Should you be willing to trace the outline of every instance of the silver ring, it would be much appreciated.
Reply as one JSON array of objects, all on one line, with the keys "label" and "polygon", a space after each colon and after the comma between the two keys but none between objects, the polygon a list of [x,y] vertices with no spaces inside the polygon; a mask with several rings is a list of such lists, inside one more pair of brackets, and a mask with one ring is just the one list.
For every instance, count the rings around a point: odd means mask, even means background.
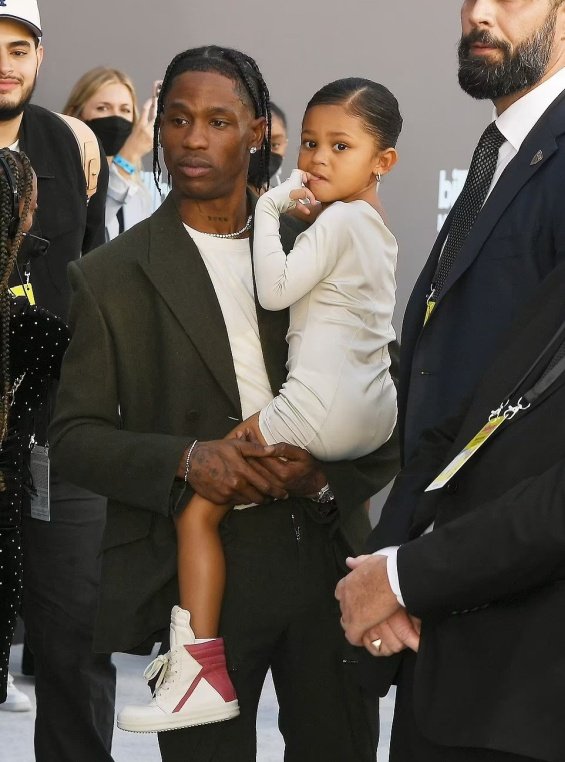
[{"label": "silver ring", "polygon": [[381,652],[380,651],[382,644],[382,639],[379,638],[371,642],[373,646],[377,652]]}]

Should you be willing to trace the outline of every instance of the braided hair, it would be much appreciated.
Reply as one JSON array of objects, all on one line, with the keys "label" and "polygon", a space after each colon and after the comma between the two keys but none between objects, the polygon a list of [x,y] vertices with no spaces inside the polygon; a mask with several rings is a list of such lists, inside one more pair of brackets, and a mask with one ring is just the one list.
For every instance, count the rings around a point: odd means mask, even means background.
[{"label": "braided hair", "polygon": [[33,171],[28,157],[23,153],[19,153],[6,149],[1,149],[0,154],[10,169],[16,188],[18,200],[23,198],[23,209],[14,208],[14,190],[11,182],[6,175],[3,165],[0,163],[0,447],[6,438],[8,426],[8,417],[11,399],[10,354],[10,305],[9,280],[15,265],[18,252],[22,243],[24,234],[23,225],[28,216],[32,201],[33,187]]},{"label": "braided hair", "polygon": [[184,51],[175,56],[167,68],[158,97],[154,131],[153,154],[153,174],[158,190],[162,172],[159,161],[159,139],[160,119],[163,113],[165,99],[175,78],[186,72],[215,72],[232,80],[243,100],[250,105],[256,117],[264,117],[266,121],[266,132],[260,151],[260,168],[261,182],[260,187],[269,185],[269,165],[271,150],[271,119],[269,91],[256,62],[245,54],[233,49],[210,45]]}]

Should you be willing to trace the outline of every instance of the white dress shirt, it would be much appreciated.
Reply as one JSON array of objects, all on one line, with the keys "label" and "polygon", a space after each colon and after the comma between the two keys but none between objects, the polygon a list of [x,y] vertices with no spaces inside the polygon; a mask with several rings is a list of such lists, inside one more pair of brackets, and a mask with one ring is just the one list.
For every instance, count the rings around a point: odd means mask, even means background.
[{"label": "white dress shirt", "polygon": [[[562,68],[548,79],[525,95],[510,106],[501,114],[494,119],[499,130],[506,139],[499,149],[497,164],[487,198],[490,194],[506,168],[517,154],[523,142],[545,112],[553,102],[565,89],[565,68]],[[377,551],[376,555],[385,555],[387,559],[387,571],[390,585],[400,604],[405,606],[400,586],[397,564],[397,555],[398,547],[389,547]],[[433,524],[425,532],[433,531]]]},{"label": "white dress shirt", "polygon": [[117,216],[118,210],[123,209],[124,230],[127,230],[148,217],[158,208],[170,190],[168,186],[162,184],[159,194],[151,172],[138,172],[134,178],[126,179],[112,162],[109,168],[109,177],[106,201],[105,217],[106,237],[107,241],[114,239],[120,232],[120,226]]}]

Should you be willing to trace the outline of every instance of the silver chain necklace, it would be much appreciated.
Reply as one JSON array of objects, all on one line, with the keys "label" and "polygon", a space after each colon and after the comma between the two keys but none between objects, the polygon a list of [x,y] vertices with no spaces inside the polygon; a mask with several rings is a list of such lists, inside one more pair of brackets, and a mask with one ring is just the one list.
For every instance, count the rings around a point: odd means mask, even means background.
[{"label": "silver chain necklace", "polygon": [[243,228],[238,231],[232,233],[224,234],[206,232],[200,231],[203,235],[224,239],[234,239],[245,233],[251,229],[252,219],[252,215],[249,215],[245,224]]}]

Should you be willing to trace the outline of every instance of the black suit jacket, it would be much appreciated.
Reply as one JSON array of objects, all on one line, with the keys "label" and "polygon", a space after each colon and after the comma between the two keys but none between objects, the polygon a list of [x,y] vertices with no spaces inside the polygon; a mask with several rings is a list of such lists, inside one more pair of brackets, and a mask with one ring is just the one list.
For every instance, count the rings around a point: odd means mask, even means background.
[{"label": "black suit jacket", "polygon": [[[506,423],[440,492],[424,493],[424,489],[445,465],[472,439],[565,322],[565,265],[561,265],[547,278],[476,389],[471,405],[459,416],[429,434],[426,442],[398,477],[390,497],[391,506],[411,505],[417,521],[431,506],[435,511],[435,530],[402,546],[397,554],[401,590],[408,610],[424,620],[416,668],[414,702],[417,722],[423,734],[437,744],[495,749],[553,762],[564,760],[565,643],[565,374],[525,413]],[[539,365],[530,380],[520,388],[523,393],[540,374],[544,365]],[[373,660],[376,669],[387,671],[386,660]]]},{"label": "black suit jacket", "polygon": [[[403,463],[408,463],[425,441],[427,430],[456,414],[472,393],[482,374],[494,357],[512,322],[532,297],[543,280],[565,257],[565,96],[564,92],[553,103],[531,131],[497,183],[482,209],[458,256],[428,323],[423,328],[426,300],[439,256],[448,233],[453,212],[448,217],[412,293],[404,317],[401,348],[399,394],[399,425]],[[373,541],[378,548],[406,541],[413,511],[409,505],[399,506],[386,502]]]},{"label": "black suit jacket", "polygon": [[[565,256],[565,93],[550,106],[532,130],[492,191],[459,253],[428,324],[423,328],[426,298],[442,248],[449,230],[452,214],[448,217],[414,289],[405,313],[402,333],[401,374],[399,393],[401,439],[406,462],[416,453],[419,438],[424,431],[457,412],[463,400],[472,392],[485,368],[489,365],[505,332],[522,307],[528,302],[538,285]],[[544,158],[536,162],[539,151]]]},{"label": "black suit jacket", "polygon": [[[68,268],[73,294],[71,314],[72,340],[64,361],[55,417],[50,432],[52,462],[65,478],[108,498],[108,519],[104,538],[101,595],[95,645],[99,651],[132,650],[159,639],[169,620],[171,607],[178,599],[176,567],[176,540],[171,514],[178,500],[191,497],[189,489],[180,496],[174,487],[177,468],[184,450],[194,438],[201,440],[222,438],[242,416],[232,355],[222,313],[209,275],[196,246],[186,233],[171,195],[153,216]],[[370,528],[362,502],[383,487],[397,472],[398,439],[394,435],[378,452],[357,461],[326,463],[326,471],[339,506],[340,518],[336,539],[343,538],[348,548],[359,548]],[[270,312],[257,307],[259,333],[268,376],[275,394],[286,378],[288,311]],[[288,250],[295,236],[281,220],[281,236]]]},{"label": "black suit jacket", "polygon": [[33,231],[50,241],[50,246],[45,255],[31,260],[31,280],[37,303],[66,320],[68,314],[70,291],[67,279],[67,264],[105,242],[105,204],[108,179],[108,167],[103,154],[99,179],[96,193],[87,204],[86,187],[78,146],[72,131],[60,117],[39,106],[28,104],[24,110],[20,134],[20,148],[29,158],[38,178],[38,207],[35,217]]}]

